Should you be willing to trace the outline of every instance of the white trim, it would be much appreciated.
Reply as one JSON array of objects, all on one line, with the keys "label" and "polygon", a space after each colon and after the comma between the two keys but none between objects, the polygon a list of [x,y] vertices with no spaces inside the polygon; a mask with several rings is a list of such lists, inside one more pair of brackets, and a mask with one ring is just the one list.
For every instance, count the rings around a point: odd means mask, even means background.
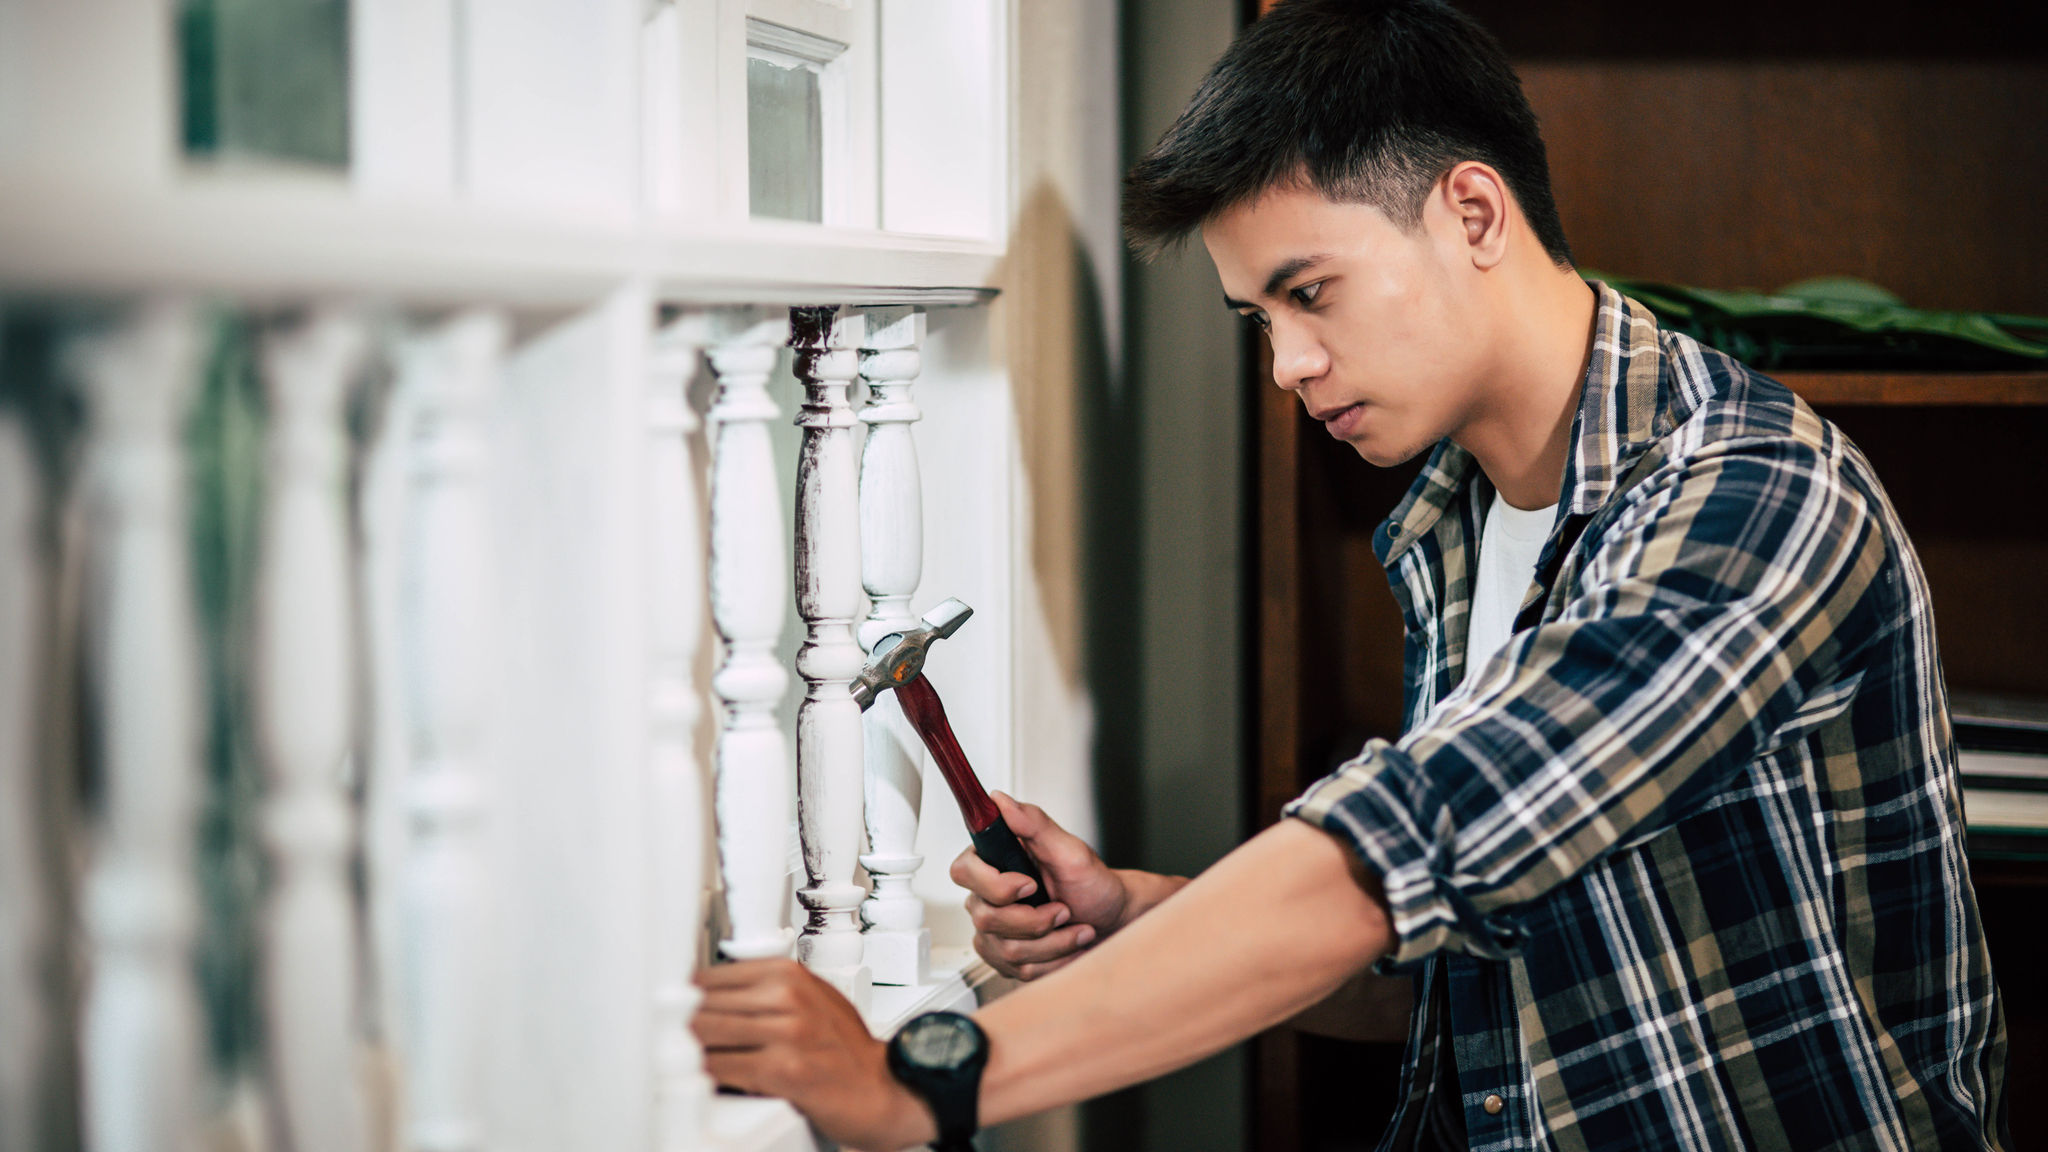
[{"label": "white trim", "polygon": [[747,41],[751,57],[771,60],[786,68],[800,64],[821,67],[839,58],[850,47],[846,43],[750,16],[747,20]]},{"label": "white trim", "polygon": [[341,180],[259,179],[188,180],[168,193],[116,186],[25,181],[0,173],[0,288],[46,294],[131,294],[172,285],[257,302],[302,300],[309,295],[360,294],[417,306],[485,304],[541,308],[586,306],[626,279],[645,276],[664,302],[816,304],[920,303],[933,306],[974,304],[994,294],[1004,253],[998,244],[941,237],[913,237],[776,221],[687,224],[672,217],[629,226],[571,228],[508,210],[446,205],[368,204],[353,196]]}]

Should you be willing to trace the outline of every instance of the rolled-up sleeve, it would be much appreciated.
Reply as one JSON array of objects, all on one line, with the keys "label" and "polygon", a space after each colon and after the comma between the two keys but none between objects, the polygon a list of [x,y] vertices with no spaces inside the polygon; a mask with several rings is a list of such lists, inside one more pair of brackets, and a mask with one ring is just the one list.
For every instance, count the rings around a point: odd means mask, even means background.
[{"label": "rolled-up sleeve", "polygon": [[1619,846],[1642,841],[1694,811],[1784,733],[1846,705],[1858,661],[1885,627],[1869,595],[1887,565],[1887,547],[1865,493],[1851,485],[1833,451],[1787,438],[1726,441],[1657,468],[1588,529],[1587,556],[1556,619],[1522,632],[1399,742],[1374,741],[1285,810],[1348,842],[1382,879],[1398,939],[1390,963],[1406,964],[1445,948],[1496,959],[1513,953],[1523,936],[1517,911]]}]

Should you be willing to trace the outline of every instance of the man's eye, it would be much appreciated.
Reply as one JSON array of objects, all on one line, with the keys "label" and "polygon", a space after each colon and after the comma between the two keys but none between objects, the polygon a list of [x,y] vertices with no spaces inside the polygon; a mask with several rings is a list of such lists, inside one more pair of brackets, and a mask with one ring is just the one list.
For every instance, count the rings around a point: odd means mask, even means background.
[{"label": "man's eye", "polygon": [[1294,297],[1296,301],[1304,306],[1308,306],[1313,304],[1324,282],[1320,281],[1292,289],[1290,294]]},{"label": "man's eye", "polygon": [[1240,313],[1241,317],[1264,333],[1270,330],[1270,321],[1264,312],[1248,312]]}]

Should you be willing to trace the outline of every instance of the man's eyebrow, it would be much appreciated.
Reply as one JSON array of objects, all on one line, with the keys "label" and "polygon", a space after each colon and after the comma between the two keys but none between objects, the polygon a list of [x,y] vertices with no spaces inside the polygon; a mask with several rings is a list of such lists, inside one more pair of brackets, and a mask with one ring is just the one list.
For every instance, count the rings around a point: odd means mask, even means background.
[{"label": "man's eyebrow", "polygon": [[1326,253],[1317,255],[1292,258],[1276,267],[1266,281],[1262,294],[1269,298],[1276,296],[1287,282],[1303,272],[1331,258],[1331,254]]},{"label": "man's eyebrow", "polygon": [[[1331,258],[1330,252],[1316,255],[1296,257],[1283,262],[1272,271],[1263,287],[1263,295],[1268,298],[1276,296],[1287,281]],[[1235,311],[1256,307],[1252,303],[1239,300],[1225,293],[1223,297],[1226,309]]]}]

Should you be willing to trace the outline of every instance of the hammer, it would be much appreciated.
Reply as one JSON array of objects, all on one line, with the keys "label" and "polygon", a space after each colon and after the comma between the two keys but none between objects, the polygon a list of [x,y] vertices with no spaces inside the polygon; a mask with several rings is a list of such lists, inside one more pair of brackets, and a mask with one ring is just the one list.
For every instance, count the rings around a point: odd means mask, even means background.
[{"label": "hammer", "polygon": [[978,780],[951,729],[942,702],[921,669],[932,643],[952,635],[973,612],[961,600],[949,598],[924,615],[920,626],[884,636],[877,641],[863,669],[853,682],[850,690],[864,712],[883,692],[895,688],[904,713],[937,763],[956,800],[978,856],[1002,872],[1023,874],[1035,882],[1034,892],[1022,902],[1036,906],[1049,900],[1040,872]]}]

